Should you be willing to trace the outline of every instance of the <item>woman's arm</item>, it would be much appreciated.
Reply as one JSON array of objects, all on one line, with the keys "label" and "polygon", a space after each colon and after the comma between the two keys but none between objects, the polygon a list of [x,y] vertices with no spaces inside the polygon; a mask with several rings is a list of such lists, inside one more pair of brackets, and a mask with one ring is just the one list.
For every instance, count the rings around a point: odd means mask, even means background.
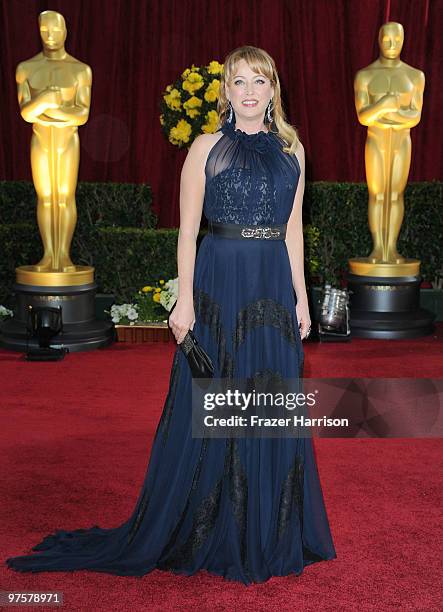
[{"label": "woman's arm", "polygon": [[300,141],[297,151],[297,157],[300,167],[300,175],[292,210],[287,224],[286,237],[286,244],[290,261],[292,277],[292,282],[297,298],[297,316],[301,329],[301,335],[302,339],[305,337],[311,324],[304,273],[304,246],[302,216],[302,209],[305,184],[305,157],[304,148]]},{"label": "woman's arm", "polygon": [[301,171],[290,217],[287,224],[286,237],[286,243],[290,259],[293,285],[295,291],[299,302],[307,302],[307,297],[304,274],[304,248],[302,218],[302,208],[305,185],[305,159],[304,148],[300,142],[297,152],[297,156],[300,166]]},{"label": "woman's arm", "polygon": [[169,324],[176,338],[177,343],[181,343],[188,330],[193,328],[195,321],[193,298],[193,282],[196,252],[196,241],[200,226],[205,188],[205,177],[204,168],[208,152],[209,140],[208,135],[200,135],[192,143],[182,168],[180,184],[180,224],[177,247],[178,287],[178,297],[176,305],[169,319]]},{"label": "woman's arm", "polygon": [[177,261],[179,277],[179,283],[178,296],[193,301],[193,276],[196,252],[196,242],[201,222],[205,185],[204,165],[206,160],[207,144],[205,137],[199,136],[192,143],[182,168],[180,186],[180,225],[177,250]]}]

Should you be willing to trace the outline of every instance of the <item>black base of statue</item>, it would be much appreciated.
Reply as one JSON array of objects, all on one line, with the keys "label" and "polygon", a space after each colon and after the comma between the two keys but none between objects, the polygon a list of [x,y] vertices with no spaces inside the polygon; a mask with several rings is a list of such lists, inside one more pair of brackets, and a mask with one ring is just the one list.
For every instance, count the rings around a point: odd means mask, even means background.
[{"label": "black base of statue", "polygon": [[14,317],[3,322],[0,327],[0,347],[7,349],[23,352],[40,347],[37,337],[32,337],[27,328],[29,306],[36,307],[48,307],[57,308],[61,305],[63,330],[50,339],[50,348],[65,348],[72,352],[76,352],[92,350],[107,346],[115,340],[115,328],[111,321],[103,321],[95,319],[95,296],[97,287],[95,283],[76,286],[38,286],[26,285],[16,283],[14,287],[16,298],[16,306],[14,310]]},{"label": "black base of statue", "polygon": [[436,314],[420,307],[420,286],[422,279],[421,275],[402,277],[386,277],[364,276],[348,273],[348,289],[350,293],[350,325],[352,337],[387,339],[398,339],[420,337],[433,333]]}]

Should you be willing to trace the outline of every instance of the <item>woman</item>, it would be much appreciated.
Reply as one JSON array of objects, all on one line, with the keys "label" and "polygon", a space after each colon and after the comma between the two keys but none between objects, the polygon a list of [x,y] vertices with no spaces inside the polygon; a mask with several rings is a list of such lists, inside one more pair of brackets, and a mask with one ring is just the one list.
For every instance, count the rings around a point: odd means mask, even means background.
[{"label": "woman", "polygon": [[[179,296],[169,322],[179,346],[190,328],[213,361],[216,377],[261,380],[301,377],[304,353],[302,343],[311,326],[303,270],[302,202],[304,187],[304,152],[295,130],[285,121],[281,103],[279,81],[273,59],[262,49],[246,46],[232,51],[225,60],[219,99],[220,129],[214,134],[201,135],[193,142],[182,170],[180,202],[181,218],[178,247]],[[324,504],[310,438],[195,438],[191,430],[191,372],[184,354],[177,345],[171,369],[169,390],[153,444],[147,472],[134,512],[126,522],[117,528],[104,529],[97,526],[73,531],[58,530],[32,549],[38,554],[7,559],[8,566],[19,571],[47,571],[84,569],[124,575],[144,575],[155,568],[190,575],[202,569],[247,584],[266,581],[272,576],[299,575],[307,564],[336,557]],[[196,257],[196,241],[203,209],[210,226]]]}]

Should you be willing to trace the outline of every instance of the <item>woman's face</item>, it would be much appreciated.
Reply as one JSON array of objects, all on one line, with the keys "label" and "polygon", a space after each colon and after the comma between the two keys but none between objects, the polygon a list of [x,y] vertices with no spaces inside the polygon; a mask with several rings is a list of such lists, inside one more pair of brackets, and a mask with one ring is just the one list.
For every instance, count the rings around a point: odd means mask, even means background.
[{"label": "woman's face", "polygon": [[245,60],[241,59],[237,64],[234,74],[230,82],[226,84],[226,90],[227,98],[231,101],[236,117],[237,118],[250,119],[255,118],[259,120],[263,119],[266,108],[274,93],[274,88],[268,78],[261,74],[253,72]]}]

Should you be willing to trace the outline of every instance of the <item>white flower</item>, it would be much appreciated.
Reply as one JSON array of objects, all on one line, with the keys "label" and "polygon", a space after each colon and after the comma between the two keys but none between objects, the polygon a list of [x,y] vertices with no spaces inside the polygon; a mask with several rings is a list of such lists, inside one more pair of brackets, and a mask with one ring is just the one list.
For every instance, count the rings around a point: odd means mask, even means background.
[{"label": "white flower", "polygon": [[162,291],[160,295],[160,303],[167,311],[171,310],[177,299],[178,295],[178,276],[177,278],[169,280],[164,286],[166,290]]},{"label": "white flower", "polygon": [[0,317],[14,316],[13,315],[13,311],[8,309],[5,307],[1,305],[0,306]]},{"label": "white flower", "polygon": [[138,317],[138,313],[134,307],[132,307],[128,309],[127,314],[128,319],[135,321]]},{"label": "white flower", "polygon": [[168,282],[168,289],[171,294],[177,298],[178,296],[178,289],[179,279],[178,277],[169,281]]},{"label": "white flower", "polygon": [[132,304],[124,304],[120,305],[112,305],[110,312],[113,323],[118,323],[125,317],[133,321],[138,318],[138,313],[135,306]]}]

